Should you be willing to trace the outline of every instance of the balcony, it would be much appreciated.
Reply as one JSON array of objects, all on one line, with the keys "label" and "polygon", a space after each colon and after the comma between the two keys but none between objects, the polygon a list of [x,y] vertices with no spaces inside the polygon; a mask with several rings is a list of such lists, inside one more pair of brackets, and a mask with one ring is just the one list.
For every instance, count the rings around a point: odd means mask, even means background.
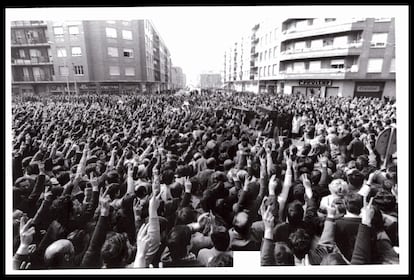
[{"label": "balcony", "polygon": [[13,79],[14,82],[36,82],[51,81],[53,80],[51,75],[41,74],[37,75],[27,76],[14,76]]},{"label": "balcony", "polygon": [[25,47],[42,46],[49,47],[50,45],[46,39],[44,38],[38,39],[12,39],[11,42],[11,47]]},{"label": "balcony", "polygon": [[12,21],[11,24],[11,28],[18,28],[35,27],[47,27],[47,23],[43,21]]},{"label": "balcony", "polygon": [[314,25],[310,25],[306,27],[296,28],[292,28],[282,31],[282,41],[292,40],[292,39],[308,37],[318,36],[328,34],[337,33],[356,30],[363,30],[365,26],[365,20],[359,19],[344,19],[346,20],[329,22],[322,24]]},{"label": "balcony", "polygon": [[12,62],[11,62],[13,66],[25,66],[36,65],[34,66],[41,65],[51,65],[53,64],[49,59],[48,57],[33,57],[29,59],[16,59],[12,58]]},{"label": "balcony", "polygon": [[356,55],[360,55],[362,51],[362,42],[361,41],[339,46],[327,46],[319,48],[309,48],[289,50],[281,52],[280,55],[281,55],[280,60],[281,61],[300,59],[306,59],[323,57],[344,56]]},{"label": "balcony", "polygon": [[319,78],[317,79],[323,78],[340,79],[344,79],[347,73],[354,73],[358,72],[358,67],[359,66],[355,65],[349,68],[326,68],[318,69],[288,70],[284,70],[279,72],[279,77],[283,79],[314,79]]}]

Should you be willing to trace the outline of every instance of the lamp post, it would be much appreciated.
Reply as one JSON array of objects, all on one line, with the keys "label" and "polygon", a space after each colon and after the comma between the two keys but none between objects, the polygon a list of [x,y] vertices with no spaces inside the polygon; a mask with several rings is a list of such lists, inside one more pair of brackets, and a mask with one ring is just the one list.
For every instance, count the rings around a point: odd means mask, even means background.
[{"label": "lamp post", "polygon": [[78,96],[78,91],[76,78],[76,74],[75,67],[74,63],[72,63],[74,76],[74,81],[75,91]]}]

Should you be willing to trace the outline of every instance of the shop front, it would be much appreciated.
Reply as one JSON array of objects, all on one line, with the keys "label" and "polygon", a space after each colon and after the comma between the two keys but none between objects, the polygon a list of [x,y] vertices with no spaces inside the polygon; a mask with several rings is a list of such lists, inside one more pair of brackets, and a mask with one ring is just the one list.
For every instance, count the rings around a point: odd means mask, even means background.
[{"label": "shop front", "polygon": [[354,97],[361,97],[378,98],[382,98],[385,82],[356,82],[355,84]]}]

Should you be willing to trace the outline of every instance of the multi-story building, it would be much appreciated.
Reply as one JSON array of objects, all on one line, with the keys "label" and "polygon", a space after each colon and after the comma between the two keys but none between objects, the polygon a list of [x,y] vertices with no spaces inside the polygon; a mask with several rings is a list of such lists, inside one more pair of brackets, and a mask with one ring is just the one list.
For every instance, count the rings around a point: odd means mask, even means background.
[{"label": "multi-story building", "polygon": [[171,83],[172,89],[181,89],[185,88],[186,84],[186,77],[181,68],[179,67],[172,67],[171,70]]},{"label": "multi-story building", "polygon": [[[21,71],[13,62],[13,83],[16,92],[27,90],[37,93],[76,93],[94,92],[99,93],[121,93],[160,92],[171,88],[171,60],[169,51],[153,24],[148,20],[114,21],[86,21],[42,22],[41,27],[30,25],[29,28],[36,29],[41,45],[34,45],[40,50],[35,53],[32,45],[24,45],[13,44],[13,38],[19,38],[24,33],[18,31],[22,29],[27,33],[27,24],[21,27],[17,21],[12,24],[12,50],[12,62],[24,55],[32,57],[41,57],[42,63],[42,68],[32,66],[33,75],[25,66]],[[28,48],[31,53],[19,51],[23,48]],[[25,81],[24,86],[19,80],[22,76]],[[39,76],[41,81],[33,77]],[[49,68],[46,70],[45,62]]]},{"label": "multi-story building", "polygon": [[[393,18],[352,18],[346,19],[324,18],[310,18],[308,19],[290,19],[261,22],[255,30],[254,38],[258,43],[252,49],[252,55],[250,62],[253,71],[258,66],[258,73],[250,73],[250,80],[260,86],[252,92],[258,92],[313,95],[328,97],[333,96],[352,97],[357,96],[386,97],[395,97],[395,26]],[[225,83],[228,88],[240,91],[253,91],[245,88],[238,88],[233,85],[244,82],[231,73],[230,69],[237,68],[237,63],[245,63],[237,58],[237,47],[225,52]]]},{"label": "multi-story building", "polygon": [[395,36],[394,19],[355,18],[347,19],[323,18],[310,18],[308,19],[289,19],[284,21],[282,25],[280,63],[280,71],[278,77],[282,92],[287,93],[313,95],[328,97],[333,96],[352,97],[367,96],[372,97],[395,96]]},{"label": "multi-story building", "polygon": [[53,81],[54,71],[51,53],[51,46],[49,40],[47,23],[43,21],[13,21],[11,24],[11,53],[12,87],[12,91],[28,94],[45,90],[47,84]]},{"label": "multi-story building", "polygon": [[233,44],[227,49],[224,55],[224,65],[223,78],[226,88],[233,91],[241,91],[258,92],[258,54],[257,52],[258,38],[256,34],[260,24],[256,24],[249,33]]},{"label": "multi-story building", "polygon": [[222,79],[221,74],[213,73],[207,73],[205,74],[200,74],[200,88],[203,89],[217,89],[222,87]]}]

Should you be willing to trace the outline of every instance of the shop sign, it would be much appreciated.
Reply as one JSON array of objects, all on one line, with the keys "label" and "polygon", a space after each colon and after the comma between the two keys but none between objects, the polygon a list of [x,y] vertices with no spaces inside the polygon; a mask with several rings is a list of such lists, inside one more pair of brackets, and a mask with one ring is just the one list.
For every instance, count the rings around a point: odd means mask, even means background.
[{"label": "shop sign", "polygon": [[332,84],[332,80],[299,80],[299,85],[302,86],[331,86]]},{"label": "shop sign", "polygon": [[363,86],[357,86],[357,87],[356,91],[359,92],[380,92],[381,89],[380,86],[369,85],[365,85]]}]

